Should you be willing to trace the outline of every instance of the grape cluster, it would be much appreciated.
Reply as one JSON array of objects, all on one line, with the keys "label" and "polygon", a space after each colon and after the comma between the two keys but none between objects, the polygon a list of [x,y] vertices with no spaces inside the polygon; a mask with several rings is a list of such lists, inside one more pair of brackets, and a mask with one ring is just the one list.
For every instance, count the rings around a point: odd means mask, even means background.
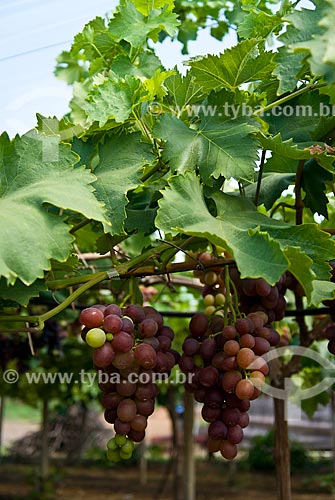
[{"label": "grape cluster", "polygon": [[[242,279],[236,266],[230,264],[229,269],[230,278],[232,285],[229,293],[237,293],[239,302],[238,306],[240,311],[246,314],[257,311],[263,311],[268,317],[269,323],[280,320],[284,317],[286,306],[286,302],[284,297],[287,289],[296,290],[302,294],[304,293],[300,285],[291,273],[287,273],[283,274],[278,282],[273,287],[262,278],[251,279],[251,278]],[[204,270],[197,270],[193,273],[204,285],[202,292],[205,308],[205,315],[211,315],[218,311],[224,304],[226,299],[225,276],[225,271],[220,268],[215,268]],[[208,253],[204,253],[199,256],[199,260],[207,262],[211,260],[212,256]]]},{"label": "grape cluster", "polygon": [[251,312],[244,318],[238,318],[234,323],[225,327],[223,317],[215,314],[210,317],[202,313],[197,313],[191,320],[189,326],[189,335],[184,341],[182,346],[183,352],[179,362],[180,369],[188,375],[189,380],[185,385],[185,389],[193,393],[196,401],[203,404],[201,413],[204,420],[209,423],[208,432],[208,451],[213,452],[220,451],[223,457],[230,460],[237,455],[237,445],[243,440],[243,430],[249,423],[248,411],[250,407],[250,402],[260,395],[262,385],[269,370],[266,362],[262,356],[268,352],[272,346],[277,345],[280,339],[279,334],[268,325],[268,317],[263,311]]},{"label": "grape cluster", "polygon": [[229,269],[230,278],[234,284],[239,297],[239,307],[240,311],[246,314],[251,312],[262,311],[268,316],[269,323],[283,319],[285,314],[286,306],[285,294],[288,288],[292,289],[296,289],[298,284],[295,278],[289,273],[283,274],[277,283],[273,287],[262,278],[251,279],[249,278],[241,279],[240,274],[237,267],[231,266]]},{"label": "grape cluster", "polygon": [[[158,394],[158,388],[155,381],[164,379],[168,377],[179,356],[171,347],[174,334],[171,328],[163,324],[163,317],[153,308],[148,306],[142,307],[132,304],[122,310],[116,303],[106,306],[98,305],[87,308],[82,311],[79,318],[84,327],[82,331],[82,338],[94,349],[93,356],[94,365],[100,376],[99,388],[103,391],[101,402],[105,409],[104,417],[107,422],[114,425],[116,444],[124,440],[117,436],[123,436],[129,439],[120,446],[124,446],[128,441],[139,442],[144,440],[148,417],[154,412],[155,399]],[[110,446],[108,454],[110,459],[123,458],[129,451],[119,450]]]}]

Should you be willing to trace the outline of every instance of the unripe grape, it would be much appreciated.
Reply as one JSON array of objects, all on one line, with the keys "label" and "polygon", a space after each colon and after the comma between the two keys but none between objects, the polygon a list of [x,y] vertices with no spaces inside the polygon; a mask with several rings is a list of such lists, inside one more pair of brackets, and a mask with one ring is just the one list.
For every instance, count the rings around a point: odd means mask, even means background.
[{"label": "unripe grape", "polygon": [[102,329],[98,328],[92,328],[87,332],[85,340],[87,344],[91,347],[96,348],[103,346],[106,340],[106,335],[104,331]]}]

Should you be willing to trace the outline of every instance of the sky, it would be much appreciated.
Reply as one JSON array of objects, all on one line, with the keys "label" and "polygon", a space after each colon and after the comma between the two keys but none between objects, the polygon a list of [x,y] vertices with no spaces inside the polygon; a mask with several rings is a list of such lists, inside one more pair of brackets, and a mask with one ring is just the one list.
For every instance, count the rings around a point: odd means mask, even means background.
[{"label": "sky", "polygon": [[[16,133],[22,134],[36,125],[36,111],[45,116],[55,116],[59,118],[68,111],[68,103],[71,97],[71,87],[54,76],[53,72],[57,55],[64,50],[69,49],[74,36],[83,28],[84,24],[98,15],[103,16],[115,8],[117,0],[32,0],[0,0],[0,133],[6,130],[12,138]],[[221,53],[225,46],[233,44],[235,40],[231,39],[224,45],[210,37],[208,31],[203,31],[196,42],[190,42],[190,56],[211,53]],[[181,55],[181,44],[167,39],[163,44],[157,44],[157,54],[168,69],[188,58]]]},{"label": "sky", "polygon": [[[103,16],[114,9],[118,0],[55,0],[0,0],[0,134],[6,130],[12,138],[17,133],[22,134],[36,125],[36,112],[46,116],[62,117],[68,110],[68,104],[73,89],[64,82],[56,78],[53,73],[57,54],[70,48],[74,35],[80,31],[86,23],[98,15]],[[211,38],[208,30],[201,30],[197,40],[189,43],[190,55],[181,56],[181,44],[166,38],[163,44],[156,44],[156,52],[166,69],[181,65],[190,56],[221,53],[225,47],[234,45],[236,41],[234,34],[225,38],[224,43]],[[308,6],[308,0],[301,0],[301,6]]]}]

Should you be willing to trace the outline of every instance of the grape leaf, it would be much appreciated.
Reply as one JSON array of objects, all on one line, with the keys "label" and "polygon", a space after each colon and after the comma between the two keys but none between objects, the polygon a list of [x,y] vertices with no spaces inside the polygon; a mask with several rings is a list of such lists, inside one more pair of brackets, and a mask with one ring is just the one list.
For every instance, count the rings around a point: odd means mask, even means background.
[{"label": "grape leaf", "polygon": [[101,128],[105,125],[109,119],[113,118],[117,123],[121,123],[128,119],[136,100],[137,94],[141,86],[141,81],[135,77],[126,75],[124,79],[116,75],[110,74],[108,79],[104,81],[101,85],[94,87],[87,97],[88,102],[84,104],[83,108],[87,114],[88,118],[92,121],[98,121]]},{"label": "grape leaf", "polygon": [[230,49],[226,49],[220,56],[209,55],[203,58],[190,61],[191,68],[191,74],[199,85],[202,85],[205,90],[217,89],[223,87],[232,90],[236,89],[243,84],[249,82],[263,81],[269,78],[274,66],[272,62],[273,54],[269,52],[260,51],[258,45],[260,44],[259,40],[252,39],[243,41],[236,45]]},{"label": "grape leaf", "polygon": [[161,9],[150,10],[149,15],[144,15],[137,9],[133,3],[129,1],[125,1],[122,5],[119,6],[114,16],[109,23],[109,29],[115,39],[128,41],[133,47],[140,47],[146,42],[147,38],[151,38],[154,42],[158,42],[158,34],[163,30],[172,37],[178,25],[177,15],[169,11],[168,5]]},{"label": "grape leaf", "polygon": [[329,172],[320,167],[316,161],[313,159],[305,163],[304,168],[301,185],[306,194],[303,200],[305,206],[309,208],[314,213],[322,214],[326,218],[328,218],[328,211],[327,209],[328,199],[325,193],[326,185],[325,187],[325,182],[333,180],[333,175]]},{"label": "grape leaf", "polygon": [[37,278],[42,278],[44,270],[50,269],[50,258],[62,261],[67,259],[72,238],[68,227],[60,216],[53,214],[48,205],[79,212],[88,218],[107,223],[102,206],[95,198],[91,184],[95,179],[87,169],[73,166],[78,162],[78,156],[71,151],[70,145],[60,143],[57,137],[40,135],[34,130],[21,137],[17,136],[12,142],[5,133],[0,137],[0,210],[1,214],[0,231],[1,248],[0,253],[0,276],[6,277],[9,284],[13,284],[18,276],[25,285],[31,285]]},{"label": "grape leaf", "polygon": [[179,113],[190,105],[202,100],[204,96],[202,86],[196,83],[188,71],[185,76],[184,76],[179,73],[177,73],[171,76],[165,81],[165,85],[168,91],[168,95],[169,101],[175,111]]},{"label": "grape leaf", "polygon": [[335,83],[335,73],[334,38],[334,25],[331,19],[333,19],[335,14],[335,9],[334,2],[326,0],[326,2],[317,2],[316,9],[302,9],[293,13],[287,17],[287,21],[293,24],[288,28],[287,33],[279,37],[287,46],[295,51],[303,51],[308,56],[308,60],[313,74],[323,76],[328,83]]},{"label": "grape leaf", "polygon": [[313,284],[316,276],[312,269],[313,261],[307,254],[302,251],[300,247],[288,246],[284,251],[285,254],[289,261],[289,267],[288,269],[296,278],[302,285],[304,289],[309,303],[311,302],[312,295],[313,291]]},{"label": "grape leaf", "polygon": [[7,285],[5,278],[0,278],[0,295],[3,300],[8,300],[26,307],[30,299],[34,297],[38,297],[41,291],[46,291],[47,289],[45,282],[41,279],[37,279],[34,283],[29,286],[24,285],[18,278],[14,285]]},{"label": "grape leaf", "polygon": [[257,130],[256,126],[248,124],[246,119],[226,120],[219,116],[208,118],[204,116],[198,129],[190,128],[177,118],[164,113],[157,122],[154,128],[154,136],[166,141],[162,156],[175,169],[181,172],[187,169],[199,168],[203,179],[208,180],[212,176],[217,179],[220,175],[230,178],[252,180],[255,162],[258,156],[258,141],[251,134]]},{"label": "grape leaf", "polygon": [[112,226],[111,230],[112,234],[120,234],[124,232],[123,228],[125,216],[125,207],[128,202],[127,191],[136,188],[140,182],[141,173],[145,165],[154,161],[154,156],[150,149],[149,145],[140,142],[140,133],[133,133],[128,135],[124,134],[120,136],[113,136],[105,140],[105,143],[99,147],[99,162],[93,171],[97,178],[95,185],[98,199],[105,203],[107,216],[110,221]]},{"label": "grape leaf", "polygon": [[281,106],[277,106],[263,114],[261,117],[269,123],[269,130],[271,134],[281,133],[283,140],[291,139],[295,142],[303,142],[313,140],[318,140],[334,129],[335,123],[335,117],[327,96],[323,96],[316,90],[299,96],[293,99]]},{"label": "grape leaf", "polygon": [[159,9],[168,6],[168,10],[172,12],[174,5],[174,1],[172,0],[133,0],[133,2],[137,10],[143,14],[144,16],[148,16],[153,9]]},{"label": "grape leaf", "polygon": [[159,59],[155,54],[148,51],[140,53],[135,65],[127,55],[120,55],[114,59],[111,67],[112,71],[123,78],[127,75],[132,75],[139,78],[150,78],[155,72],[158,68],[162,68],[162,65]]},{"label": "grape leaf", "polygon": [[274,61],[276,64],[273,74],[278,78],[279,82],[279,86],[277,92],[278,95],[294,91],[297,85],[299,77],[305,67],[304,61],[307,56],[303,53],[290,53],[285,45],[284,47],[280,47],[274,57]]},{"label": "grape leaf", "polygon": [[[278,173],[272,172],[270,173],[264,173],[262,179],[261,183],[261,187],[258,199],[258,204],[260,205],[264,204],[265,208],[268,210],[272,207],[275,201],[280,197],[282,192],[287,189],[290,184],[294,184],[295,178],[295,174]],[[256,182],[249,185],[244,188],[245,195],[252,200],[254,200],[256,194],[257,184]]]},{"label": "grape leaf", "polygon": [[237,31],[239,36],[245,39],[256,38],[266,38],[269,34],[273,32],[278,33],[283,23],[282,18],[282,14],[279,12],[273,15],[268,14],[268,13],[256,8],[252,8],[244,17],[243,21],[238,25]]},{"label": "grape leaf", "polygon": [[314,280],[313,285],[313,291],[311,300],[311,304],[318,306],[323,300],[329,300],[334,299],[335,295],[335,283],[325,281],[321,280]]},{"label": "grape leaf", "polygon": [[[272,151],[272,157],[266,163],[265,170],[268,171],[274,172],[292,173],[296,171],[298,160],[310,160],[314,158],[320,166],[331,172],[334,172],[334,156],[327,153],[325,149],[320,152],[310,149],[311,146],[315,145],[315,142],[310,141],[305,143],[294,143],[292,138],[283,141],[280,132],[274,136],[266,136],[262,134],[259,134],[259,139],[264,150]],[[323,146],[323,142],[318,144]]]},{"label": "grape leaf", "polygon": [[187,234],[206,238],[214,244],[227,249],[234,257],[241,272],[242,277],[262,277],[273,284],[278,280],[280,276],[288,267],[288,261],[281,251],[279,243],[270,238],[268,234],[257,231],[252,234],[249,233],[249,226],[258,227],[258,220],[254,223],[253,214],[242,212],[238,199],[232,196],[228,196],[225,208],[229,209],[229,202],[234,205],[233,210],[226,214],[221,204],[219,216],[213,217],[209,212],[204,199],[201,186],[195,174],[187,171],[185,174],[172,177],[170,181],[170,187],[162,192],[164,198],[159,201],[159,208],[156,222],[156,226],[167,233],[177,234],[178,231]]},{"label": "grape leaf", "polygon": [[[185,175],[174,176],[170,181],[170,188],[162,192],[164,198],[159,201],[159,208],[156,222],[156,226],[168,233],[175,234],[179,231],[186,234],[207,238],[212,243],[227,249],[234,257],[243,277],[262,277],[273,284],[277,281],[282,273],[290,267],[294,270],[299,279],[305,280],[307,275],[309,281],[315,276],[322,280],[329,281],[330,274],[328,261],[335,257],[335,243],[329,235],[318,229],[316,224],[306,224],[299,226],[291,226],[283,222],[271,219],[257,211],[247,198],[214,191],[212,197],[216,205],[217,216],[213,217],[207,208],[199,181],[194,173],[186,171]],[[309,283],[302,282],[310,302],[312,291]]]}]

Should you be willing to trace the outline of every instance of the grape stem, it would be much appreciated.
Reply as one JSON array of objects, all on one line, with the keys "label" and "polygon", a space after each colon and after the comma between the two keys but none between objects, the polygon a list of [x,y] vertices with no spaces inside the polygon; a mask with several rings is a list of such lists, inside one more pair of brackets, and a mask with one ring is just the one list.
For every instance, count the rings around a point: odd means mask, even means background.
[{"label": "grape stem", "polygon": [[[56,280],[52,282],[48,282],[49,289],[55,290],[71,286],[77,284],[84,283],[57,306],[43,314],[39,315],[22,315],[4,316],[0,317],[0,322],[27,322],[36,325],[37,330],[42,330],[44,326],[45,321],[57,315],[69,306],[84,293],[96,285],[108,279],[108,272],[99,272],[88,275],[64,280]],[[179,263],[168,264],[163,267],[153,264],[137,267],[142,263],[155,255],[159,255],[164,250],[171,247],[165,243],[145,252],[140,256],[119,265],[114,268],[118,274],[118,278],[128,278],[132,277],[175,273],[189,270],[193,270],[197,267],[194,262],[187,261]],[[231,259],[220,258],[222,259],[215,259],[201,263],[204,267],[208,268],[232,264],[235,262]]]}]

